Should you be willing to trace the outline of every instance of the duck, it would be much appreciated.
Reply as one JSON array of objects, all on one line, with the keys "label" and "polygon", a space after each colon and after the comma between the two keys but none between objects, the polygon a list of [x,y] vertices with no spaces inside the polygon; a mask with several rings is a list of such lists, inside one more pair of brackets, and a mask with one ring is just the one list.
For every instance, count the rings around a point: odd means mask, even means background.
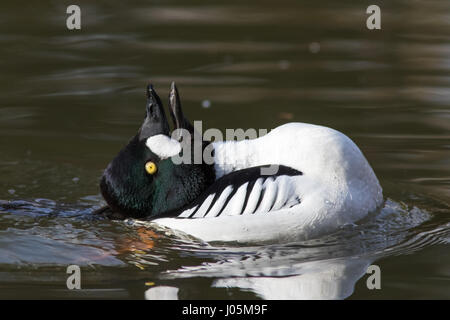
[{"label": "duck", "polygon": [[110,218],[143,220],[157,226],[170,229],[209,242],[256,242],[310,239],[331,233],[348,224],[354,224],[379,208],[383,202],[382,188],[372,168],[357,145],[343,133],[327,127],[304,123],[286,123],[257,138],[238,141],[205,141],[200,137],[201,151],[210,150],[212,161],[180,161],[180,156],[193,160],[195,155],[196,129],[183,113],[178,87],[172,82],[169,95],[169,112],[173,125],[172,134],[161,100],[152,84],[147,85],[146,117],[136,135],[126,144],[106,167],[100,181],[100,192],[108,205],[101,212],[107,212]]}]

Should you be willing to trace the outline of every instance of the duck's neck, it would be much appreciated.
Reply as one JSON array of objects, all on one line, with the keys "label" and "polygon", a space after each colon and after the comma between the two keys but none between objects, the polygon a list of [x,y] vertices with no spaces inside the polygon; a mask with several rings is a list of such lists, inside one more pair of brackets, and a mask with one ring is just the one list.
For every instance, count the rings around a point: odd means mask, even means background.
[{"label": "duck's neck", "polygon": [[195,165],[181,164],[177,165],[173,164],[171,160],[169,159],[160,162],[160,173],[159,182],[156,186],[152,204],[153,210],[152,215],[155,217],[181,208],[190,203],[195,199],[208,187],[214,182],[215,176],[213,168],[209,165],[203,164]]}]

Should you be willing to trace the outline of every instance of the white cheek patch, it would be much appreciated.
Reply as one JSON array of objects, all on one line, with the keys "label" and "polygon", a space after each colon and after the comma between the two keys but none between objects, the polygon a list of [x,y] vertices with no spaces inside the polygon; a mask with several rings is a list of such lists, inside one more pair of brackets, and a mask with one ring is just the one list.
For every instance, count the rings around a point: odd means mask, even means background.
[{"label": "white cheek patch", "polygon": [[178,141],[167,136],[162,134],[160,134],[148,138],[146,142],[146,146],[155,154],[162,159],[166,159],[179,154],[181,151],[181,145]]}]

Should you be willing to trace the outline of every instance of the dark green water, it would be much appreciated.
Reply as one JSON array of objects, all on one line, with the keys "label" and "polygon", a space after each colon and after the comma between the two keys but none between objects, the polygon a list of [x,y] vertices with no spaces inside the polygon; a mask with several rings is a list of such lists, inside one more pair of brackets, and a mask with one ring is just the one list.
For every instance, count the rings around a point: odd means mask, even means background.
[{"label": "dark green water", "polygon": [[[154,286],[165,285],[179,288],[179,298],[305,298],[330,297],[358,299],[401,298],[450,298],[450,1],[384,1],[380,5],[382,13],[382,30],[370,31],[366,27],[368,1],[213,1],[153,1],[77,1],[82,11],[82,31],[67,31],[65,10],[70,3],[62,1],[11,1],[1,4],[0,21],[0,298],[144,298],[144,291]],[[387,202],[379,214],[355,226],[348,226],[328,237],[305,242],[259,246],[216,245],[210,246],[133,224],[94,219],[88,213],[103,204],[97,184],[104,167],[136,131],[141,122],[145,106],[144,87],[151,80],[161,95],[166,97],[171,81],[177,81],[188,117],[214,128],[273,128],[285,122],[297,121],[329,126],[345,133],[358,144],[380,179]],[[66,290],[66,268],[73,263],[82,266],[82,291]],[[365,269],[372,263],[381,267],[382,290],[367,290]],[[313,288],[327,288],[324,295],[310,295]]]}]

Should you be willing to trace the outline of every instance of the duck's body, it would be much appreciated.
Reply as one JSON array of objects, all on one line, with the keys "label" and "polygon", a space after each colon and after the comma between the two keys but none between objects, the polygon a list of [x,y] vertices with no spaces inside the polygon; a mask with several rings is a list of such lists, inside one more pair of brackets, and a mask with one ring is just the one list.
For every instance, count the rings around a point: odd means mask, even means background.
[{"label": "duck's body", "polygon": [[[265,136],[251,140],[219,142],[213,143],[214,164],[186,164],[176,165],[173,160],[180,152],[179,142],[168,137],[169,131],[162,106],[153,88],[149,87],[147,116],[139,132],[108,166],[101,182],[102,193],[113,211],[121,212],[123,216],[150,220],[160,225],[182,231],[206,241],[235,241],[239,242],[310,238],[330,232],[345,224],[354,223],[379,207],[383,200],[381,187],[372,169],[359,149],[347,136],[333,129],[304,123],[291,123],[278,127]],[[177,91],[174,85],[170,96],[171,114],[176,128],[193,133],[194,129],[182,114]]]},{"label": "duck's body", "polygon": [[[296,170],[301,174],[260,176],[255,183],[221,188],[222,197],[216,197],[216,209],[211,200],[215,197],[203,195],[206,201],[189,207],[173,218],[158,218],[153,221],[161,225],[186,232],[207,241],[260,241],[278,239],[304,238],[313,237],[329,232],[345,224],[355,222],[376,209],[383,201],[382,190],[372,169],[358,147],[345,135],[335,130],[321,126],[302,123],[289,123],[275,129],[265,136],[252,140],[218,142],[214,143],[216,180],[236,171],[269,164],[274,164],[291,168]],[[238,190],[227,200],[234,188]],[[258,199],[263,193],[263,200]]]}]

